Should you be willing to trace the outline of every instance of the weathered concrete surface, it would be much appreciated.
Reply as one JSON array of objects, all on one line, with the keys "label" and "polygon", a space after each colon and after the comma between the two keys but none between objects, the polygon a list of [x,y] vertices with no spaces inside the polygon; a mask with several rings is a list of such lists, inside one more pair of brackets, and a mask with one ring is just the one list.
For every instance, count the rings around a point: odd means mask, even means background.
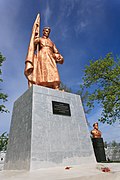
[{"label": "weathered concrete surface", "polygon": [[[0,180],[97,180],[120,180],[120,164],[118,163],[114,164],[112,163],[106,164],[108,163],[103,164],[99,163],[101,164],[92,164],[88,166],[89,165],[81,165],[71,166],[71,169],[67,170],[65,170],[65,167],[43,168],[45,169],[36,170],[32,171],[1,171],[0,174]],[[102,167],[109,167],[111,171],[112,172],[106,173],[102,172],[100,169]]]},{"label": "weathered concrete surface", "polygon": [[[5,168],[7,170],[20,170],[24,169],[29,170],[52,167],[83,164],[90,163],[95,163],[95,158],[86,121],[80,97],[79,95],[63,92],[48,88],[37,86],[34,85],[21,96],[14,104],[11,126],[10,131],[10,140],[8,146],[8,150],[6,155]],[[53,114],[52,101],[60,102],[69,104],[71,113],[71,116],[67,116],[63,115]]]}]

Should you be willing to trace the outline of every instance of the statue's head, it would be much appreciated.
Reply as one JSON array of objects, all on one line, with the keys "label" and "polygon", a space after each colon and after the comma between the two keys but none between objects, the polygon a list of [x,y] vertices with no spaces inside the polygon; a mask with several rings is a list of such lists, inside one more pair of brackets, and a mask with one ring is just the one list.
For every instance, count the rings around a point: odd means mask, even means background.
[{"label": "statue's head", "polygon": [[98,129],[98,122],[95,122],[93,125],[94,129]]},{"label": "statue's head", "polygon": [[44,27],[43,30],[43,36],[48,37],[49,37],[49,35],[51,31],[50,27]]}]

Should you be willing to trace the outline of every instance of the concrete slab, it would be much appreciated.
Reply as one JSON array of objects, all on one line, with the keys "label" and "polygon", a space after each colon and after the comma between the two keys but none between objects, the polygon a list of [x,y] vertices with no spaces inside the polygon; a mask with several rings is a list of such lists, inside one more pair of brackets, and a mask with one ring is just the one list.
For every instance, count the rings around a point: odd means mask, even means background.
[{"label": "concrete slab", "polygon": [[[120,164],[118,163],[104,163],[106,164],[101,163],[97,164],[92,164],[82,165],[70,166],[72,167],[68,170],[64,169],[66,168],[64,167],[44,168],[39,170],[25,171],[1,171],[0,174],[0,180],[97,180],[120,180]],[[101,171],[101,167],[109,167],[111,171],[106,173]]]}]

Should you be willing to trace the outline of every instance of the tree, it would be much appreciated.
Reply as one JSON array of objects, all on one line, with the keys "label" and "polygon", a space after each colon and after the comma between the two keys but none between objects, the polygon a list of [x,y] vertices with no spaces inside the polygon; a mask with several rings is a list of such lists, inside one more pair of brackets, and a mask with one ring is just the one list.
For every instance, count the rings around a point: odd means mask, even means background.
[{"label": "tree", "polygon": [[[5,106],[5,105],[2,104],[6,101],[7,101],[7,97],[9,97],[7,95],[1,92],[0,93],[0,110],[1,114],[3,112],[8,112],[8,111]],[[5,57],[0,53],[0,75],[2,75],[2,72],[1,67],[4,61],[5,61]],[[0,82],[3,82],[2,78],[0,78]],[[1,88],[0,91],[2,90]]]},{"label": "tree", "polygon": [[7,135],[5,131],[0,137],[0,151],[6,151],[7,150],[8,138],[8,133]]},{"label": "tree", "polygon": [[85,114],[88,114],[91,110],[91,109],[89,106],[88,108],[86,104],[88,99],[89,94],[88,91],[84,91],[84,89],[81,84],[80,89],[81,90],[78,90],[76,94],[80,95],[82,102]]},{"label": "tree", "polygon": [[86,91],[88,94],[87,102],[87,106],[90,108],[94,108],[95,104],[95,102],[99,103],[102,108],[102,113],[100,118],[98,120],[104,123],[111,124],[119,120],[119,124],[120,122],[120,76],[120,59],[116,58],[116,60],[113,59],[115,59],[112,54],[113,53],[108,53],[105,58],[101,58],[93,62],[94,61],[90,61],[90,65],[85,67],[85,73],[83,78],[82,91]]},{"label": "tree", "polygon": [[107,148],[108,146],[107,141],[105,141],[104,144],[104,148]]},{"label": "tree", "polygon": [[86,103],[88,95],[88,94],[87,90],[86,92],[83,91],[83,87],[81,85],[80,87],[81,89],[76,92],[72,92],[74,91],[66,85],[61,82],[60,85],[60,90],[63,91],[71,93],[76,93],[74,94],[80,95],[84,109],[85,113],[88,114],[89,113],[91,109],[86,107]]},{"label": "tree", "polygon": [[113,147],[119,146],[119,145],[114,139],[111,144],[112,148]]},{"label": "tree", "polygon": [[68,87],[64,84],[61,82],[60,85],[60,90],[63,91],[67,92],[72,93],[72,89]]}]

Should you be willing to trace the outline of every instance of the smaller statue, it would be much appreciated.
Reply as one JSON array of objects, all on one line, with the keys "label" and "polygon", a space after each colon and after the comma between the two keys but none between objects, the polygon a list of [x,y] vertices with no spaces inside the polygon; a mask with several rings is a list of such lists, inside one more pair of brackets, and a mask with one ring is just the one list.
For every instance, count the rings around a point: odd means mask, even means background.
[{"label": "smaller statue", "polygon": [[94,128],[91,132],[91,133],[94,139],[95,138],[101,138],[102,133],[101,132],[98,128],[98,122],[95,122],[93,125]]},{"label": "smaller statue", "polygon": [[102,133],[101,132],[98,128],[98,122],[95,122],[93,125],[94,129],[91,131],[92,137],[92,142],[95,155],[97,162],[106,162],[106,158],[104,146],[103,138],[101,137]]}]

